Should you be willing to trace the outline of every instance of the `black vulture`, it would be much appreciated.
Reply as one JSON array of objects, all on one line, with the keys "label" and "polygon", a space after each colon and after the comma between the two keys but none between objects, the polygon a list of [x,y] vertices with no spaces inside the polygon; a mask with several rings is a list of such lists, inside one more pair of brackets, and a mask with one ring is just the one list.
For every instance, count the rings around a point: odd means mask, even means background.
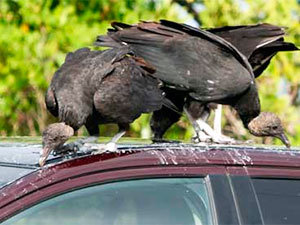
[{"label": "black vulture", "polygon": [[[223,38],[235,46],[240,52],[246,56],[253,69],[253,72],[256,78],[262,74],[269,64],[272,57],[281,51],[291,51],[300,50],[292,43],[284,42],[284,38],[285,32],[283,27],[262,23],[264,24],[237,26],[227,26],[218,28],[208,29],[206,30]],[[212,108],[216,108],[216,104],[210,104],[206,106],[198,102],[194,102],[188,105],[187,109],[193,117],[195,119],[200,118],[206,120],[208,117]],[[164,131],[168,128],[165,123],[161,123],[166,127],[159,127],[160,120],[165,120],[159,114],[164,114],[167,109],[162,109],[155,112],[151,122],[155,125],[154,129],[159,130],[157,138],[162,138]],[[219,135],[221,135],[221,129],[220,125],[221,121],[218,121],[216,117],[214,122],[218,125],[214,124],[218,131]],[[234,142],[234,140],[229,138],[223,137],[224,141]],[[198,135],[200,140],[205,140],[206,136]],[[169,112],[175,115],[174,112]],[[177,121],[179,118],[177,115]],[[207,138],[211,140],[211,137]]]},{"label": "black vulture", "polygon": [[[136,25],[130,25],[116,22],[112,23],[113,29],[109,29],[107,36],[98,36],[95,45],[112,47],[127,46],[131,49],[133,53],[142,58],[153,67],[156,71],[154,75],[165,83],[165,89],[173,89],[173,91],[183,93],[184,97],[183,105],[196,100],[202,104],[214,103],[230,105],[237,111],[245,127],[255,136],[272,136],[281,139],[288,148],[290,144],[283,130],[280,119],[274,114],[267,112],[265,113],[260,111],[260,103],[255,81],[255,75],[251,66],[247,58],[233,45],[224,39],[208,31],[169,21],[163,20],[159,22],[142,22]],[[196,124],[193,126],[197,128]]]},{"label": "black vulture", "polygon": [[[158,79],[152,76],[153,69],[146,64],[142,59],[132,56],[126,47],[118,49],[111,49],[103,51],[92,51],[88,48],[83,48],[67,55],[64,63],[57,71],[54,75],[46,94],[45,100],[47,108],[53,115],[59,119],[59,123],[55,123],[48,126],[43,133],[43,149],[39,163],[42,166],[52,150],[57,149],[63,145],[74,133],[74,132],[84,125],[87,129],[90,135],[99,136],[99,124],[112,123],[118,124],[119,128],[119,132],[112,140],[115,142],[121,137],[128,128],[131,123],[143,113],[148,113],[160,109],[164,103],[172,108],[172,104],[165,100],[163,91],[160,89],[161,83]],[[115,146],[114,143],[110,146]]]}]

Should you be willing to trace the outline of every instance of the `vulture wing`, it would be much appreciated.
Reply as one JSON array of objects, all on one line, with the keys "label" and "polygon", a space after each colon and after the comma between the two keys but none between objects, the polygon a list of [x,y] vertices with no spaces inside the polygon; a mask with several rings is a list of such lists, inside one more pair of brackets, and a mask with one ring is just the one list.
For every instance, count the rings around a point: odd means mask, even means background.
[{"label": "vulture wing", "polygon": [[[162,20],[160,23],[150,22],[143,22],[135,26],[119,23],[113,23],[114,30],[109,31],[108,36],[113,40],[124,45],[128,45],[137,56],[141,57],[155,68],[156,71],[155,76],[166,83],[168,87],[183,90],[189,91],[191,96],[196,99],[202,101],[216,101],[233,97],[245,91],[253,81],[254,78],[251,67],[247,60],[235,47],[223,39],[207,31],[192,28],[184,25]],[[101,35],[96,42],[97,45],[106,46],[104,39],[108,40]]]}]

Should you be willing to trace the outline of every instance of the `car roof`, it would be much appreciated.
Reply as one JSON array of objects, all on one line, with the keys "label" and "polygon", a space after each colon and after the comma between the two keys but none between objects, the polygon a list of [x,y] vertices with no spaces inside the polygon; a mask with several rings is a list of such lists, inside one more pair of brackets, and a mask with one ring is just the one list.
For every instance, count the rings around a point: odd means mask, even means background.
[{"label": "car roof", "polygon": [[[126,139],[126,143],[120,143],[116,152],[107,152],[105,149],[101,154],[95,155],[91,155],[94,149],[101,147],[105,144],[87,143],[84,147],[80,148],[76,153],[70,153],[63,156],[58,156],[50,155],[44,168],[50,168],[58,164],[64,163],[71,166],[72,161],[80,161],[99,160],[103,161],[122,158],[123,165],[133,166],[138,162],[139,166],[149,166],[149,164],[172,165],[202,164],[235,165],[248,166],[246,165],[300,167],[300,148],[293,148],[289,150],[284,147],[278,146],[262,146],[240,145],[193,144],[189,143],[169,143],[149,144],[149,141],[146,142],[134,139]],[[9,141],[4,141],[0,142],[0,187],[32,172],[40,169],[38,162],[42,146],[39,141],[31,142],[24,142],[14,138]],[[157,159],[151,162],[150,158]]]}]

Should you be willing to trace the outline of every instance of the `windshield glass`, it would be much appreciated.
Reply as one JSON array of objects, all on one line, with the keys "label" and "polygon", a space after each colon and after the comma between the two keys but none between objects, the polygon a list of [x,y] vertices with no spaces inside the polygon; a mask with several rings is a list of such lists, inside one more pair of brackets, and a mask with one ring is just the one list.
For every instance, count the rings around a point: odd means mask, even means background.
[{"label": "windshield glass", "polygon": [[9,183],[30,173],[34,170],[32,169],[20,168],[16,167],[2,166],[0,164],[0,188]]},{"label": "windshield glass", "polygon": [[104,184],[86,188],[67,193],[53,198],[36,205],[3,223],[3,225],[13,224],[16,225],[27,224],[34,225],[65,224],[80,225],[85,224],[94,225],[152,225],[156,224],[163,225],[172,225],[176,224],[185,225],[193,225],[212,224],[210,205],[208,199],[205,181],[203,178],[163,178],[159,179],[150,179],[126,181]]},{"label": "windshield glass", "polygon": [[252,180],[258,200],[262,213],[263,220],[266,225],[281,224],[299,224],[300,218],[299,208],[300,204],[300,180],[286,179],[266,179],[258,178]]}]

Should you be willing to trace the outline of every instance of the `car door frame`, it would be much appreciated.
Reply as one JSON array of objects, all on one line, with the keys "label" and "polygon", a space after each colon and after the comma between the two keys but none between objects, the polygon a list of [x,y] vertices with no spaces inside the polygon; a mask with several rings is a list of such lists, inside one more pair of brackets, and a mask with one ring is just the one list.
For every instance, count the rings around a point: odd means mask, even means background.
[{"label": "car door frame", "polygon": [[[225,173],[225,166],[221,165],[211,166],[213,165],[194,166],[178,165],[176,166],[166,166],[144,167],[123,169],[119,169],[110,171],[98,171],[94,173],[73,177],[56,182],[52,180],[51,184],[42,186],[35,184],[39,188],[27,194],[25,193],[12,201],[0,209],[0,221],[3,221],[41,202],[64,193],[90,186],[127,180],[154,178],[187,177],[204,177],[208,185],[207,186],[209,198],[211,202],[212,215],[214,224],[238,224],[237,213],[235,209],[234,200],[227,175]],[[38,170],[29,176],[31,176],[27,183],[22,184],[24,189],[32,187],[31,181],[36,179],[39,174]],[[225,202],[228,206],[223,208]],[[51,180],[52,176],[46,178]]]}]

